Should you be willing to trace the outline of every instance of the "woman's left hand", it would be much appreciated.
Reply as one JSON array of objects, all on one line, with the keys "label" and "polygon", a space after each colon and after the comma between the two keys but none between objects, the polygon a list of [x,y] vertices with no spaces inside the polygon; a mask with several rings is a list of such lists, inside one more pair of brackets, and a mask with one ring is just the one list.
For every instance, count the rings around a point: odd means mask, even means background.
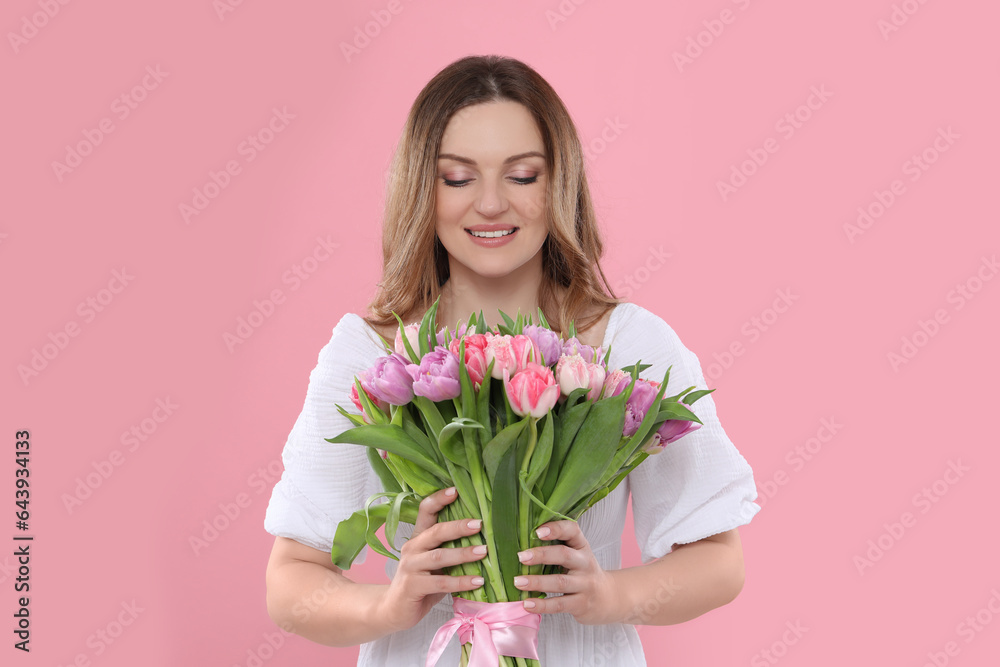
[{"label": "woman's left hand", "polygon": [[[535,547],[518,553],[518,558],[526,565],[554,564],[563,566],[565,572],[561,574],[537,575],[526,575],[515,577],[514,584],[519,590],[564,594],[560,596],[545,599],[531,598],[525,601],[525,608],[534,613],[571,613],[580,624],[596,625],[617,622],[614,611],[619,607],[612,575],[600,567],[578,523],[570,520],[548,522],[538,528],[542,540],[558,540],[566,543]],[[544,534],[546,527],[550,532]]]}]

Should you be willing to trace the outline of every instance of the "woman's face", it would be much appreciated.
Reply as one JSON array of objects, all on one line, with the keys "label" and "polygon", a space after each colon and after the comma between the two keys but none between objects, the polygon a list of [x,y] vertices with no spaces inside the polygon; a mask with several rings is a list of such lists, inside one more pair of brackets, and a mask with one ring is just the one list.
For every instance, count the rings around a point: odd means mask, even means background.
[{"label": "woman's face", "polygon": [[[516,102],[504,101],[479,104],[463,108],[452,116],[443,134],[437,167],[436,194],[436,233],[449,254],[454,276],[456,262],[468,270],[485,277],[501,277],[513,272],[536,256],[548,235],[545,217],[546,163],[542,136],[534,119],[526,107]],[[516,230],[503,238],[475,238],[471,232],[480,230]]]}]

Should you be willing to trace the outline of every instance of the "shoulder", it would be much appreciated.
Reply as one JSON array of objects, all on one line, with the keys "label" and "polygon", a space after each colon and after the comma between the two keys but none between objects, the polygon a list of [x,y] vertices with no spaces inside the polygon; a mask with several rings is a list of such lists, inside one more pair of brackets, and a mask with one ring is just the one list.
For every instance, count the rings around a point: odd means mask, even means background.
[{"label": "shoulder", "polygon": [[655,337],[665,336],[672,341],[676,336],[674,329],[658,314],[638,304],[630,302],[621,302],[613,313],[616,317],[616,334],[623,334],[631,338],[648,339]]},{"label": "shoulder", "polygon": [[336,362],[339,367],[348,368],[367,365],[376,357],[387,353],[384,346],[376,333],[360,315],[348,312],[341,317],[333,328],[329,340],[320,352],[320,364]]},{"label": "shoulder", "polygon": [[689,352],[672,326],[662,317],[655,312],[638,304],[623,301],[615,309],[611,342],[616,368],[634,363],[640,357],[648,362],[657,359],[668,363],[684,359]]}]

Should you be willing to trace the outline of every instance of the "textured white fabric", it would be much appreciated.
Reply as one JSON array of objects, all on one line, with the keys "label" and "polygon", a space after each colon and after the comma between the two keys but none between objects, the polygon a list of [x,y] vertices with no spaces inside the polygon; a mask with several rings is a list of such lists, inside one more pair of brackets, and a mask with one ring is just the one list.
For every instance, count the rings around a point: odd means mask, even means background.
[{"label": "textured white fabric", "polygon": [[[696,402],[692,409],[705,424],[642,463],[621,485],[582,516],[579,524],[602,568],[620,569],[621,539],[630,492],[632,496],[635,536],[645,563],[669,553],[674,545],[692,542],[748,523],[760,509],[751,468],[733,445],[718,420],[712,393]],[[322,349],[310,379],[303,408],[290,433],[282,455],[285,470],[273,490],[264,521],[265,530],[329,553],[337,524],[363,505],[366,498],[382,490],[361,446],[324,441],[352,426],[334,404],[356,413],[348,395],[355,376],[386,352],[378,337],[357,314],[346,313],[333,329],[331,340]],[[665,395],[673,395],[688,387],[707,388],[698,359],[663,319],[637,304],[623,302],[614,308],[604,338],[604,350],[611,346],[609,368],[618,368],[638,362],[652,364],[640,374],[643,378],[661,381],[668,366],[673,366]],[[538,642],[542,667],[597,666],[639,667],[646,664],[639,636],[632,624],[579,625],[570,614],[542,614]],[[415,627],[360,646],[359,667],[423,667],[431,639],[437,629],[452,616],[450,597],[446,595]],[[453,638],[439,664],[459,665],[459,643]],[[397,544],[412,533],[412,525],[401,524]],[[398,562],[387,558],[386,572],[392,578]],[[355,562],[364,562],[367,546]]]}]

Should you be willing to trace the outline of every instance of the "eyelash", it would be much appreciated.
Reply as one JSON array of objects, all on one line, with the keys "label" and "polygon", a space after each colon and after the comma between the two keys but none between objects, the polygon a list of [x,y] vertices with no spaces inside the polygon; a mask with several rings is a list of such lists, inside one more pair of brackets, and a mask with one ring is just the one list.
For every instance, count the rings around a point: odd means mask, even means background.
[{"label": "eyelash", "polygon": [[[472,179],[458,180],[450,180],[443,177],[444,184],[451,187],[463,187]],[[513,177],[512,180],[519,185],[526,185],[531,184],[537,181],[538,176],[533,176],[531,177],[521,178]]]}]

